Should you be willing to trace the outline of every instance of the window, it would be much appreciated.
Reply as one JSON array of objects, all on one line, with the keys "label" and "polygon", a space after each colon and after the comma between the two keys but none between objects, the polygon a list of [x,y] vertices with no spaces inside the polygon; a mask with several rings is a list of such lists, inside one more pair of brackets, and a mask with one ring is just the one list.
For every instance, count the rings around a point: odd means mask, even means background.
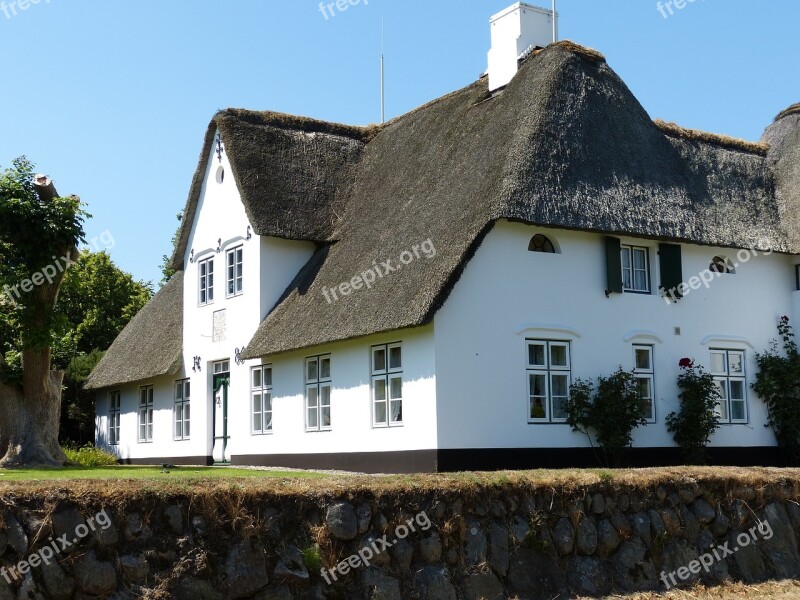
[{"label": "window", "polygon": [[711,349],[711,372],[719,389],[721,397],[717,410],[722,423],[747,423],[746,392],[745,352],[737,350],[723,350]]},{"label": "window", "polygon": [[175,382],[175,405],[174,410],[175,432],[175,440],[186,440],[190,439],[190,381],[188,379]]},{"label": "window", "polygon": [[153,409],[154,403],[153,390],[152,386],[140,387],[139,395],[138,424],[139,422],[138,440],[140,443],[153,442]]},{"label": "window", "polygon": [[224,361],[218,361],[213,364],[213,372],[216,376],[216,374],[225,374],[229,373],[230,369],[230,363],[228,359]]},{"label": "window", "polygon": [[623,284],[623,289],[626,292],[645,293],[650,293],[649,256],[648,248],[625,245],[621,245],[621,253]]},{"label": "window", "polygon": [[213,258],[209,258],[198,262],[199,274],[199,305],[205,305],[213,303],[214,299],[214,265]]},{"label": "window", "polygon": [[530,423],[551,422],[564,422],[567,416],[565,406],[569,397],[570,377],[570,342],[540,340],[527,340],[528,355],[527,360],[528,392],[529,398],[528,419]]},{"label": "window", "polygon": [[546,236],[542,234],[536,234],[530,241],[528,250],[533,252],[550,253],[556,253],[556,248],[550,239]]},{"label": "window", "polygon": [[252,369],[251,374],[252,421],[252,433],[256,435],[272,433],[273,428],[272,387],[272,366],[260,366]]},{"label": "window", "polygon": [[729,258],[719,256],[715,256],[710,264],[709,269],[712,273],[727,274],[735,274],[735,268],[732,262]]},{"label": "window", "polygon": [[227,275],[227,298],[241,294],[243,290],[243,249],[241,246],[230,250],[226,253]]},{"label": "window", "polygon": [[306,431],[312,431],[331,430],[331,355],[323,355],[306,358],[305,363]]},{"label": "window", "polygon": [[121,399],[121,393],[118,391],[112,391],[109,396],[108,432],[108,441],[109,445],[118,445],[120,442],[120,421]]},{"label": "window", "polygon": [[796,288],[797,291],[800,291],[800,265],[795,265]]},{"label": "window", "polygon": [[634,374],[642,405],[643,414],[648,422],[654,423],[656,421],[654,397],[654,363],[653,359],[654,349],[652,346],[644,345],[634,345]]},{"label": "window", "polygon": [[402,410],[403,390],[402,357],[402,348],[400,343],[395,343],[384,345],[374,346],[371,350],[371,363],[373,414],[373,423],[375,427],[399,426],[403,424]]}]

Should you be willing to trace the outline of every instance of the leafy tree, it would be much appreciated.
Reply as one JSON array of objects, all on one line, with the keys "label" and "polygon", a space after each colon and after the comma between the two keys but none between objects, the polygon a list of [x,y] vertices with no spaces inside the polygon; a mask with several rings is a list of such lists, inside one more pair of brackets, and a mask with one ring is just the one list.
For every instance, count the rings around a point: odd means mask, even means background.
[{"label": "leafy tree", "polygon": [[720,421],[716,409],[717,403],[721,400],[721,395],[712,375],[704,372],[702,366],[696,366],[693,360],[685,358],[680,361],[679,365],[683,371],[678,378],[678,385],[681,390],[679,411],[670,413],[666,418],[667,430],[671,432],[676,443],[682,448],[685,458],[689,464],[706,464],[706,447],[713,433],[718,429]]},{"label": "leafy tree", "polygon": [[[51,371],[52,337],[57,321],[55,307],[66,269],[77,256],[76,245],[84,239],[83,221],[87,215],[76,195],[61,199],[47,177],[35,175],[32,163],[23,157],[14,161],[13,167],[0,174],[0,288],[4,289],[0,303],[0,321],[6,321],[0,329],[4,336],[0,341],[0,448],[0,467],[10,467],[28,465],[59,466],[68,461],[58,442],[63,371]],[[19,346],[15,342],[14,332],[19,332]],[[8,353],[14,360],[10,366],[6,359]]]},{"label": "leafy tree", "polygon": [[783,353],[780,352],[777,341],[773,341],[768,350],[756,356],[759,369],[753,389],[767,405],[769,417],[769,424],[775,432],[776,438],[789,463],[795,465],[800,464],[800,352],[794,338],[793,329],[787,316],[783,316],[778,323],[778,330],[782,341]]},{"label": "leafy tree", "polygon": [[646,423],[645,410],[645,403],[641,398],[634,373],[624,371],[621,367],[609,377],[599,377],[596,392],[593,382],[578,379],[570,386],[570,396],[566,405],[567,421],[574,431],[584,433],[592,444],[592,430],[603,452],[608,466],[619,467],[622,463],[623,450],[632,444],[632,430]]}]

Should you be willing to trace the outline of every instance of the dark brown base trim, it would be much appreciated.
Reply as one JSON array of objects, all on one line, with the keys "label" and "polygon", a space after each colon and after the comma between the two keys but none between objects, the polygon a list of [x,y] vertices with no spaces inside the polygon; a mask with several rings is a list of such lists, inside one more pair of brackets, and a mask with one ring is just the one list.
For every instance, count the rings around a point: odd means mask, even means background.
[{"label": "dark brown base trim", "polygon": [[237,455],[232,456],[231,460],[233,465],[268,466],[307,469],[340,470],[368,473],[399,473],[432,472],[436,471],[437,457],[437,450],[415,450],[413,451],[402,451],[347,453],[309,454]]},{"label": "dark brown base trim", "polygon": [[[490,449],[454,449],[356,453],[248,455],[232,456],[232,465],[270,466],[307,469],[340,470],[370,473],[394,473],[483,471],[546,468],[554,469],[573,468],[600,468],[604,466],[591,448],[494,448]],[[709,449],[709,464],[719,466],[787,466],[778,447],[727,447]],[[634,448],[627,451],[623,466],[635,468],[685,465],[680,448]]]},{"label": "dark brown base trim", "polygon": [[157,465],[170,464],[178,466],[209,466],[214,464],[213,458],[209,456],[199,456],[195,457],[164,457],[142,458],[133,458],[121,459],[117,462],[124,465]]},{"label": "dark brown base trim", "polygon": [[[488,471],[505,469],[566,468],[597,468],[605,466],[598,460],[598,455],[590,448],[495,448],[491,449],[442,449],[437,451],[437,467],[440,472],[475,471]],[[785,459],[777,447],[720,447],[708,449],[709,464],[717,466],[786,466]],[[623,466],[635,468],[666,466],[676,466],[686,464],[679,448],[631,448],[626,451]]]}]

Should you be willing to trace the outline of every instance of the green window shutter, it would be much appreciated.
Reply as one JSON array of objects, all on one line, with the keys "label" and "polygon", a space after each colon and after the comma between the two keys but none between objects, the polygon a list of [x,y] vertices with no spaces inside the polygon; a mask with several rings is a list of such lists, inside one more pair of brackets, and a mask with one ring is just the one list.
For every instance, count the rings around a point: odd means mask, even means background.
[{"label": "green window shutter", "polygon": [[621,258],[621,243],[618,238],[610,237],[605,237],[606,253],[607,281],[607,287],[606,291],[607,295],[611,293],[623,293],[623,282]]},{"label": "green window shutter", "polygon": [[661,284],[660,289],[668,295],[677,298],[682,298],[680,287],[683,282],[681,245],[671,244],[659,244],[659,255],[661,278]]}]

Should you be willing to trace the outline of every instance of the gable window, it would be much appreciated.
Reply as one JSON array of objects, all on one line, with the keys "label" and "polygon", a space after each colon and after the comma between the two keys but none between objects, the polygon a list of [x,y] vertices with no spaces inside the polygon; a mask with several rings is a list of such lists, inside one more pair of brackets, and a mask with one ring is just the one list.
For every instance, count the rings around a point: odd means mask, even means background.
[{"label": "gable window", "polygon": [[120,442],[120,422],[121,400],[121,392],[117,391],[112,391],[109,395],[108,435],[108,441],[109,445],[118,445]]},{"label": "gable window", "polygon": [[642,404],[643,416],[651,423],[655,423],[656,419],[654,397],[654,350],[653,346],[645,345],[634,345],[634,375],[636,384]]},{"label": "gable window", "polygon": [[712,273],[727,274],[735,274],[735,268],[731,260],[728,258],[720,256],[715,256],[710,264],[709,269]]},{"label": "gable window", "polygon": [[227,277],[227,297],[237,296],[243,292],[243,249],[241,246],[230,250],[226,252]]},{"label": "gable window", "polygon": [[142,443],[153,442],[153,421],[154,405],[153,386],[144,386],[139,389],[138,424],[138,441]]},{"label": "gable window", "polygon": [[251,370],[252,425],[252,433],[255,435],[268,434],[272,433],[273,425],[272,388],[272,366],[259,366]]},{"label": "gable window", "polygon": [[371,355],[372,398],[373,410],[373,426],[380,427],[399,426],[403,424],[402,410],[403,386],[402,347],[400,343],[372,346]]},{"label": "gable window", "polygon": [[175,440],[186,440],[190,439],[190,380],[187,379],[175,382],[175,403],[174,410],[175,432]]},{"label": "gable window", "polygon": [[716,409],[722,423],[747,423],[745,356],[744,351],[736,350],[711,349],[711,373],[720,392],[721,398]]},{"label": "gable window", "polygon": [[623,282],[623,289],[626,292],[643,293],[650,293],[649,251],[648,248],[628,245],[621,245],[621,258]]},{"label": "gable window", "polygon": [[331,429],[331,354],[311,357],[305,359],[306,412],[306,431],[322,431]]},{"label": "gable window", "polygon": [[198,262],[199,274],[199,305],[205,305],[213,303],[214,299],[214,262],[212,257]]},{"label": "gable window", "polygon": [[555,422],[564,422],[567,417],[565,406],[568,400],[571,381],[570,342],[543,340],[527,340],[527,367],[529,403],[528,423]]},{"label": "gable window", "polygon": [[556,249],[552,241],[546,236],[542,234],[536,234],[530,241],[528,250],[533,252],[548,253],[557,253]]}]

